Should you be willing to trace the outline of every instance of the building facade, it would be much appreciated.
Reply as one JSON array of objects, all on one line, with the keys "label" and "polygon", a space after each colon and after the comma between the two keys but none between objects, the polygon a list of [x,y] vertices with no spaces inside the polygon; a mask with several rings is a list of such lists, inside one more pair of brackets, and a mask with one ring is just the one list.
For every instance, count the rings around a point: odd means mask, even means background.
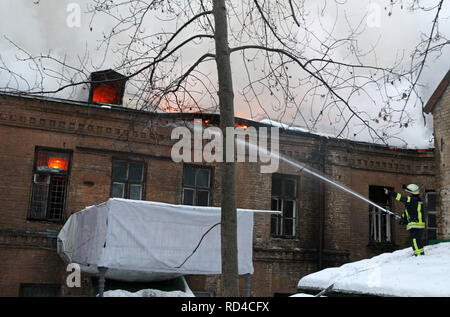
[{"label": "building facade", "polygon": [[438,195],[437,204],[438,215],[437,219],[438,227],[437,233],[439,239],[450,239],[450,150],[449,146],[450,134],[450,70],[444,77],[425,106],[424,111],[433,115],[433,121],[436,156],[437,191]]},{"label": "building facade", "polygon": [[[111,196],[179,204],[220,206],[220,163],[176,164],[171,158],[171,130],[199,116],[205,124],[218,124],[218,115],[174,114],[160,114],[136,111],[118,106],[2,94],[0,98],[0,231],[0,296],[36,295],[67,296],[93,296],[93,280],[83,275],[81,288],[71,288],[66,285],[67,266],[56,253],[56,235],[70,215],[88,206],[106,201]],[[321,268],[333,266],[409,246],[407,231],[389,216],[374,209],[364,202],[333,186],[301,172],[299,168],[281,161],[279,170],[272,174],[261,174],[259,163],[237,163],[237,207],[241,208],[282,210],[282,215],[255,214],[253,262],[255,270],[250,280],[251,296],[280,296],[295,293],[298,279]],[[341,140],[295,131],[280,131],[280,154],[311,167],[330,178],[383,206],[398,213],[402,212],[402,206],[388,199],[382,192],[386,186],[400,192],[403,184],[418,183],[429,198],[436,192],[434,150],[400,150],[371,144]],[[220,276],[187,276],[190,288],[194,291],[220,296]],[[265,126],[260,123],[238,119],[240,126]],[[436,229],[430,225],[426,238],[433,238]],[[241,276],[241,294],[244,294],[245,278]],[[430,205],[430,218],[436,211]]]}]

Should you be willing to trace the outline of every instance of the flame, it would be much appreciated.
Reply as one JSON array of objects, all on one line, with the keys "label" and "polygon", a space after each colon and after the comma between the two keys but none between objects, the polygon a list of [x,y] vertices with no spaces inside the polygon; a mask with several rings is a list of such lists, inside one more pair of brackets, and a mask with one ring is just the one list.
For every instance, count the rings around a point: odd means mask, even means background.
[{"label": "flame", "polygon": [[241,128],[245,130],[248,129],[248,125],[243,124],[239,124],[237,123],[236,122],[235,127],[237,127]]},{"label": "flame", "polygon": [[113,104],[120,104],[120,99],[118,91],[113,86],[102,84],[100,84],[94,88],[92,100],[95,102]]},{"label": "flame", "polygon": [[49,157],[48,162],[48,167],[50,168],[66,170],[67,172],[68,164],[68,160],[67,158]]}]

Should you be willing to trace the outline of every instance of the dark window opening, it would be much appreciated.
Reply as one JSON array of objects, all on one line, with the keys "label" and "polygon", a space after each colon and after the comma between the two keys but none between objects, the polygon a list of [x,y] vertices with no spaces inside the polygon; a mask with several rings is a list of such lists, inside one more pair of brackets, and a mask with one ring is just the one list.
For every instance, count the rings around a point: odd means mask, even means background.
[{"label": "dark window opening", "polygon": [[144,163],[140,162],[120,160],[113,160],[112,176],[111,193],[111,197],[119,198],[123,198],[137,200],[142,200],[144,196],[145,182],[145,172]]},{"label": "dark window opening", "polygon": [[273,174],[272,180],[271,210],[281,211],[281,214],[277,214],[271,215],[271,235],[274,237],[294,237],[296,234],[297,204],[297,178],[289,175]]},{"label": "dark window opening", "polygon": [[[370,239],[371,243],[393,243],[393,229],[394,220],[393,216],[386,213],[373,205],[369,205],[369,217]],[[392,210],[391,205],[391,200],[390,196],[384,193],[384,188],[389,188],[387,189],[392,190],[392,188],[381,186],[369,186],[369,200],[382,207],[388,210]]]},{"label": "dark window opening", "polygon": [[28,219],[40,220],[59,221],[63,219],[67,194],[69,165],[70,161],[70,154],[66,152],[62,152],[39,149],[36,153],[35,164],[31,188],[31,199]]},{"label": "dark window opening", "polygon": [[183,171],[183,185],[182,200],[182,204],[186,205],[205,206],[209,206],[210,204],[211,171],[209,168],[193,166],[189,165],[185,165]]}]

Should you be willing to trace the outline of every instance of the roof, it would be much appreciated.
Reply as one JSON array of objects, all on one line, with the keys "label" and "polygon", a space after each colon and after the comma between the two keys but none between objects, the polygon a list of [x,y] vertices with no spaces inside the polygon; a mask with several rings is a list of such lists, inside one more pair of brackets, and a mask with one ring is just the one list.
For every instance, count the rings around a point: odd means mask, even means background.
[{"label": "roof", "polygon": [[428,101],[424,108],[424,112],[427,113],[433,112],[435,106],[438,102],[446,90],[449,84],[450,80],[450,70],[449,70],[439,84]]},{"label": "roof", "polygon": [[94,81],[123,81],[127,80],[127,77],[111,69],[106,69],[108,70],[104,70],[91,73],[91,79]]},{"label": "roof", "polygon": [[[107,111],[115,111],[152,116],[157,116],[161,118],[166,118],[174,120],[183,120],[190,121],[194,119],[202,119],[204,123],[214,124],[218,125],[220,122],[220,114],[214,113],[189,112],[171,113],[161,112],[163,113],[142,110],[111,104],[98,103],[94,102],[72,100],[38,95],[16,93],[0,91],[0,96],[5,96],[38,100],[65,104],[69,106],[78,106],[101,109]],[[418,152],[433,152],[434,148],[420,149],[414,149],[402,148],[363,141],[359,141],[346,139],[342,139],[322,133],[312,132],[300,127],[293,127],[270,120],[255,121],[250,119],[235,117],[236,124],[240,126],[264,127],[276,127],[280,128],[280,133],[286,135],[310,137],[316,139],[335,141],[349,145],[360,146],[388,150],[394,150],[398,153],[402,152],[407,153]]]}]

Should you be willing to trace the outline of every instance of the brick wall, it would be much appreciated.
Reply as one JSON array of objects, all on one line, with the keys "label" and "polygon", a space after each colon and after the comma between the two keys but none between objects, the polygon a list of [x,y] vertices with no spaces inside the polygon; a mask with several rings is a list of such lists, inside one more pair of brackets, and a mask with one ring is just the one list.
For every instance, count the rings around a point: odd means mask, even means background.
[{"label": "brick wall", "polygon": [[437,233],[439,239],[450,239],[450,140],[450,86],[447,86],[445,91],[433,109],[433,117],[434,129],[435,145],[437,154],[436,157],[438,169],[438,181],[439,185],[438,196],[438,224]]},{"label": "brick wall", "polygon": [[[54,238],[46,236],[46,229],[58,230],[63,224],[27,220],[34,158],[36,146],[72,150],[72,157],[65,220],[74,212],[109,199],[111,188],[111,170],[113,157],[145,161],[146,169],[145,199],[180,204],[181,200],[183,166],[170,160],[170,119],[124,110],[102,109],[75,103],[69,104],[35,99],[0,96],[0,253],[8,273],[1,276],[0,288],[5,296],[17,296],[21,283],[56,283],[62,285],[61,296],[91,295],[90,280],[85,278],[82,289],[69,289],[63,285],[67,274],[64,265],[56,253]],[[400,191],[402,184],[417,183],[434,190],[434,152],[396,151],[369,145],[325,139],[305,134],[290,135],[281,134],[281,154],[319,169],[318,158],[323,154],[325,174],[367,197],[369,185],[391,186]],[[252,296],[271,296],[275,293],[287,294],[296,292],[297,281],[303,276],[318,269],[320,229],[318,180],[281,161],[279,173],[298,176],[298,218],[295,237],[287,239],[270,237],[270,214],[255,214],[253,259],[255,271],[251,278]],[[325,185],[324,206],[323,248],[322,253],[324,267],[338,265],[386,251],[368,247],[368,205],[329,185]],[[261,174],[259,163],[237,163],[237,204],[239,208],[271,209],[272,174]],[[210,291],[220,296],[220,276],[188,276],[191,289],[195,291]],[[211,191],[212,206],[220,206],[220,164],[204,164],[211,166],[213,175]],[[394,230],[396,247],[408,246],[405,229],[395,226]],[[26,264],[14,266],[19,257],[27,260]],[[241,294],[244,294],[245,278],[241,277]],[[38,236],[32,244],[26,244],[34,236]],[[19,231],[21,239],[12,240]],[[321,142],[325,144],[325,151],[320,151]],[[401,212],[399,204],[394,211]]]}]

